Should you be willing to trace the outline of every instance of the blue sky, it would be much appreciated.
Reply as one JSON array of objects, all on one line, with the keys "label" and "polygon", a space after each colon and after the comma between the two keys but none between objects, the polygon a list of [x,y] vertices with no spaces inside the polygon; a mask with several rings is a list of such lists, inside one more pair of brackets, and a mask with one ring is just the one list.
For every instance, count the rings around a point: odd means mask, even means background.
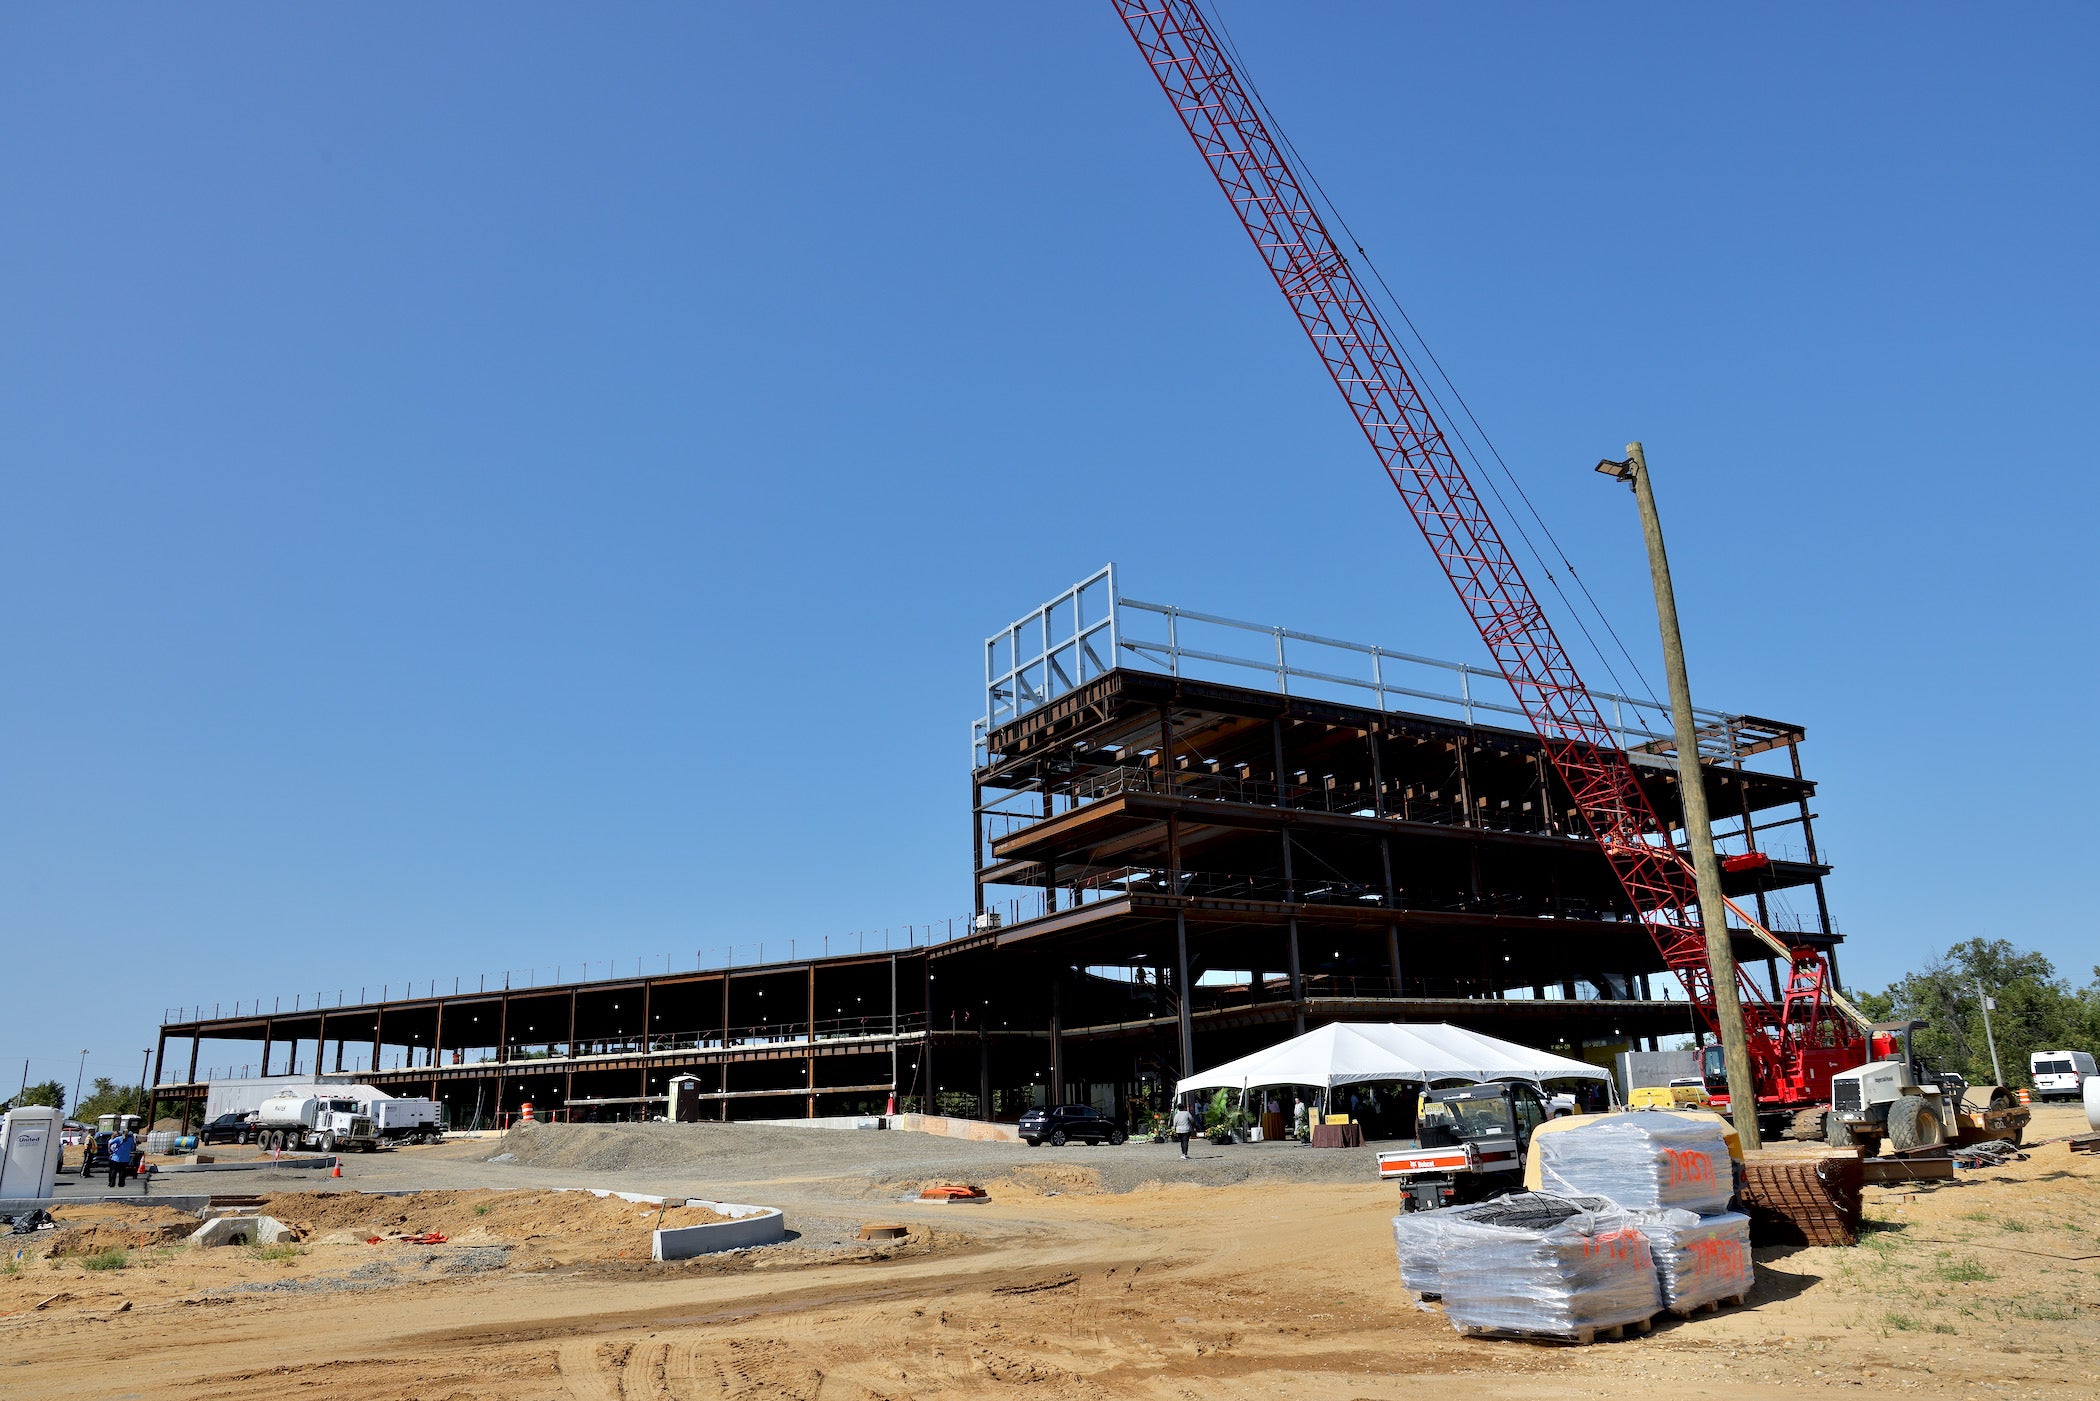
[{"label": "blue sky", "polygon": [[[1452,657],[1481,655],[1421,543],[1106,5],[342,9],[13,7],[0,24],[0,326],[0,611],[10,655],[0,679],[0,925],[9,954],[0,1074],[132,1076],[163,1007],[923,922],[968,908],[967,742],[985,633],[1110,558],[1134,594]],[[2014,937],[2082,978],[2100,955],[2084,879],[2100,824],[2089,730],[2093,639],[2096,16],[2090,8],[1331,5],[1305,10],[1226,4],[1253,75],[1652,674],[1652,624],[1631,504],[1587,467],[1640,436],[1658,475],[1701,701],[1805,723],[1850,979],[1873,986],[1971,934]]]}]

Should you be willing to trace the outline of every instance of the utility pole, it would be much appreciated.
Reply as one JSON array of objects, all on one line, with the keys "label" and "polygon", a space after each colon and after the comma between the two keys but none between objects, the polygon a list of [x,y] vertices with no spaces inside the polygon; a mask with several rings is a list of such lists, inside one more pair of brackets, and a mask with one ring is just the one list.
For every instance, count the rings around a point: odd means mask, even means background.
[{"label": "utility pole", "polygon": [[76,1083],[72,1098],[68,1103],[68,1107],[74,1110],[76,1118],[80,1089],[84,1075],[84,1065],[88,1050],[83,1049],[76,1075]]},{"label": "utility pole", "polygon": [[1986,995],[1981,980],[1977,979],[1975,983],[1976,994],[1981,1008],[1988,1044],[1993,1066],[1995,1084],[2004,1085],[2005,1080],[2000,1063],[1990,1019],[1990,1012],[1994,1009],[1995,1001]]},{"label": "utility pole", "polygon": [[1641,442],[1627,443],[1627,461],[1599,463],[1598,470],[1631,484],[1636,496],[1649,560],[1671,706],[1682,809],[1690,848],[1715,1008],[1725,1060],[1731,1118],[1745,1150],[1761,1148],[1756,1096],[1738,987],[1737,968],[1728,930],[1717,855],[1714,846],[1673,586],[1658,513]]},{"label": "utility pole", "polygon": [[148,1097],[148,1083],[152,1053],[152,1047],[142,1050],[142,1067],[140,1085],[140,1097],[138,1110],[144,1130],[150,1131],[152,1127]]}]

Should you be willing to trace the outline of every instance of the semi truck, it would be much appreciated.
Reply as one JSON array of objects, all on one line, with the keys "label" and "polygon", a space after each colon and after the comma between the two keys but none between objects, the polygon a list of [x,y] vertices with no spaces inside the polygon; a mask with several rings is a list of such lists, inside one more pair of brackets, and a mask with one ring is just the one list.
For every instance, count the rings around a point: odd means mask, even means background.
[{"label": "semi truck", "polygon": [[254,1127],[257,1141],[265,1150],[310,1149],[329,1153],[344,1148],[371,1151],[405,1142],[420,1143],[441,1138],[444,1129],[443,1108],[430,1100],[376,1096],[364,1099],[324,1091],[313,1093],[292,1091],[267,1098],[255,1111]]},{"label": "semi truck", "polygon": [[365,1105],[353,1098],[289,1094],[267,1098],[256,1111],[257,1142],[267,1151],[314,1149],[327,1153],[348,1147],[370,1152],[383,1145],[378,1130]]}]

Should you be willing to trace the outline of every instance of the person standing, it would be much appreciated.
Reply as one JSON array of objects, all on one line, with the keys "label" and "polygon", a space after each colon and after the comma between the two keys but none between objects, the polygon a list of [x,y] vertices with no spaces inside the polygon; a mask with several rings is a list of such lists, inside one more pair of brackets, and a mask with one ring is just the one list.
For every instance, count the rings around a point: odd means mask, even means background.
[{"label": "person standing", "polygon": [[1194,1130],[1194,1117],[1184,1102],[1176,1110],[1173,1122],[1173,1131],[1179,1143],[1182,1160],[1189,1160],[1190,1141]]},{"label": "person standing", "polygon": [[119,1188],[127,1183],[132,1167],[136,1145],[136,1137],[127,1127],[111,1138],[108,1145],[108,1186],[112,1189]]}]

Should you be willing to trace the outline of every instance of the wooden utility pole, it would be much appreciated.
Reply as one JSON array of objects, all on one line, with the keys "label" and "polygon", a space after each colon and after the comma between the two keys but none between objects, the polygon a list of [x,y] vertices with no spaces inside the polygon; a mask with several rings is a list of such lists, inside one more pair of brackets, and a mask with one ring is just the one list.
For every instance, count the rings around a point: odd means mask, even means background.
[{"label": "wooden utility pole", "polygon": [[1738,989],[1737,967],[1728,931],[1719,860],[1715,851],[1673,586],[1659,517],[1641,442],[1628,443],[1622,479],[1630,481],[1637,499],[1651,571],[1673,723],[1681,802],[1690,849],[1728,1082],[1730,1115],[1745,1150],[1761,1148],[1755,1089]]}]

